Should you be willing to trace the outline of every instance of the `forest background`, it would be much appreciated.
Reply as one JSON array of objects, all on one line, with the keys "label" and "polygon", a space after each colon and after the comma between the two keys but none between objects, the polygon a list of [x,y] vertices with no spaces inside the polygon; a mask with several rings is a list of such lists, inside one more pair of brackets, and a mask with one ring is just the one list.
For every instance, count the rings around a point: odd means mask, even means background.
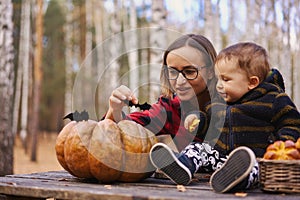
[{"label": "forest background", "polygon": [[52,133],[58,133],[67,121],[62,120],[68,112],[87,110],[91,118],[98,120],[104,115],[108,105],[108,99],[112,90],[121,84],[128,85],[139,98],[140,102],[154,103],[159,93],[159,77],[162,54],[167,45],[181,35],[187,33],[203,34],[211,40],[217,51],[229,45],[243,41],[253,41],[263,46],[268,50],[272,67],[279,69],[283,75],[285,80],[286,91],[300,109],[300,66],[297,60],[300,56],[300,0],[113,0],[0,0],[0,52],[2,56],[0,60],[0,109],[2,113],[0,119],[0,163],[0,175],[13,173],[13,149],[15,137],[20,137],[26,153],[29,153],[32,161],[37,161],[38,136],[41,132]]}]

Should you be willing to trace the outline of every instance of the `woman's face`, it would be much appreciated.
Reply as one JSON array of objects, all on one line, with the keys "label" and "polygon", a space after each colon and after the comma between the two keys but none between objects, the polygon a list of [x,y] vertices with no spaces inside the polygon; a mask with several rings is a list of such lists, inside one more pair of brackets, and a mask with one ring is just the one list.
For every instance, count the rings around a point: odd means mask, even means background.
[{"label": "woman's face", "polygon": [[[184,77],[182,73],[179,73],[177,79],[169,80],[173,90],[174,90],[178,97],[183,101],[187,101],[191,99],[196,96],[201,96],[202,92],[206,91],[206,86],[207,80],[211,78],[213,74],[210,72],[209,68],[204,68],[205,64],[205,60],[203,58],[203,54],[198,50],[189,46],[185,46],[178,49],[171,51],[167,56],[166,61],[168,69],[175,69],[175,71],[173,70],[176,74],[176,70],[179,71],[186,69],[198,69],[198,75],[195,79],[189,80]],[[187,70],[186,76],[188,76],[189,71]]]}]

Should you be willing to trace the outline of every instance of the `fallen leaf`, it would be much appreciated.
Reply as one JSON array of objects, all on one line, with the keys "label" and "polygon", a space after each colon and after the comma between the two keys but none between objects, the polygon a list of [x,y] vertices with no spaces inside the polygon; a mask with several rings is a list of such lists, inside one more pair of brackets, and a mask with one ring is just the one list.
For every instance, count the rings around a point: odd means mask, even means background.
[{"label": "fallen leaf", "polygon": [[242,192],[239,192],[235,193],[235,196],[240,197],[246,197],[247,195],[247,193]]},{"label": "fallen leaf", "polygon": [[186,190],[186,188],[182,185],[177,185],[177,190],[180,192],[185,192]]},{"label": "fallen leaf", "polygon": [[107,189],[112,189],[112,186],[110,185],[105,185],[103,186]]},{"label": "fallen leaf", "polygon": [[58,181],[67,181],[69,180],[65,178],[62,178],[58,179]]},{"label": "fallen leaf", "polygon": [[17,184],[18,183],[12,182],[8,182],[5,184],[16,186]]}]

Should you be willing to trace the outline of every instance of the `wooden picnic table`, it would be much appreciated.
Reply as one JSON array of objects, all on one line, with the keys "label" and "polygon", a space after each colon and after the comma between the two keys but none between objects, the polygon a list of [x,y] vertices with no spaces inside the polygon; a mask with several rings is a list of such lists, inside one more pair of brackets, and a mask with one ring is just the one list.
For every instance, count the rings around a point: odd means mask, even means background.
[{"label": "wooden picnic table", "polygon": [[191,200],[196,199],[236,199],[240,198],[247,199],[271,199],[281,200],[300,199],[300,194],[282,194],[266,193],[259,189],[251,190],[244,193],[220,194],[213,192],[208,182],[208,175],[200,175],[188,186],[182,187],[178,187],[169,180],[165,179],[151,177],[137,183],[124,183],[102,184],[95,180],[77,178],[64,171],[50,171],[39,173],[9,175],[0,177],[0,199],[16,199],[20,200],[31,199],[70,199],[74,200],[78,199],[87,200],[91,199],[108,200],[116,200],[120,199],[125,200],[144,200],[148,199],[155,200],[170,200],[187,199]]}]

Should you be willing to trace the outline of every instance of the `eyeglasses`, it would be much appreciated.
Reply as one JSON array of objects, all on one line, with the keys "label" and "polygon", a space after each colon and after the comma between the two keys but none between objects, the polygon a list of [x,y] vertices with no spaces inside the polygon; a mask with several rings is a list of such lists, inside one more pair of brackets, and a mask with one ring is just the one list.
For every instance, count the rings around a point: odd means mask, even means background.
[{"label": "eyeglasses", "polygon": [[206,66],[199,67],[197,68],[193,66],[190,66],[186,67],[182,70],[178,70],[174,68],[169,66],[165,66],[165,73],[168,79],[171,80],[176,80],[178,77],[180,72],[182,74],[185,79],[189,80],[193,80],[197,78],[198,76],[198,71],[200,71],[204,68],[206,68]]}]

